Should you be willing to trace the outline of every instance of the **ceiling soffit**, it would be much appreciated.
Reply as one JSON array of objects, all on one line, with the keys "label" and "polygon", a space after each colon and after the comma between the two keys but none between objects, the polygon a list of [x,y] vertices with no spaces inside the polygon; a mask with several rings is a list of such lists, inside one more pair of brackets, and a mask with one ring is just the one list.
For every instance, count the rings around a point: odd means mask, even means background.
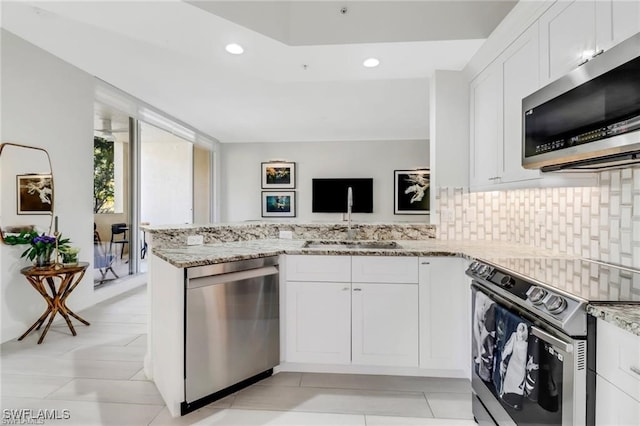
[{"label": "ceiling soffit", "polygon": [[291,46],[367,43],[485,39],[513,7],[517,1],[377,1],[235,1],[186,1],[194,6]]}]

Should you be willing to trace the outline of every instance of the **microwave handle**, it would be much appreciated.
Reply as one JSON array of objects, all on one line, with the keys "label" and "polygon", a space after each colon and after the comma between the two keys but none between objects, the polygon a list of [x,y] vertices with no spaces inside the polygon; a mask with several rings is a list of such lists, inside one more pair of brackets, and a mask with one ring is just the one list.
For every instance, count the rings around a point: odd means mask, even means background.
[{"label": "microwave handle", "polygon": [[546,342],[555,346],[567,353],[573,353],[573,345],[557,338],[542,330],[532,325],[531,329],[531,333],[535,336]]}]

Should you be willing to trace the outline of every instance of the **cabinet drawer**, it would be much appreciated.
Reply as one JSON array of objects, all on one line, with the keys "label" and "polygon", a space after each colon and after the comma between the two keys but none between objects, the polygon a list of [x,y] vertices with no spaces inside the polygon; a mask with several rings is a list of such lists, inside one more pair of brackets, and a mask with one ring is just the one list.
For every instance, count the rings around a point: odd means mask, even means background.
[{"label": "cabinet drawer", "polygon": [[633,398],[640,401],[640,337],[602,320],[598,320],[597,325],[597,351],[596,368],[597,374],[605,378]]},{"label": "cabinet drawer", "polygon": [[352,282],[369,283],[418,283],[418,257],[378,256],[352,256]]},{"label": "cabinet drawer", "polygon": [[335,256],[313,255],[292,255],[287,257],[286,262],[286,281],[293,281],[337,282],[351,282],[351,260],[350,256]]},{"label": "cabinet drawer", "polygon": [[619,426],[636,425],[640,424],[640,403],[601,377],[597,375],[596,390],[596,426]]}]

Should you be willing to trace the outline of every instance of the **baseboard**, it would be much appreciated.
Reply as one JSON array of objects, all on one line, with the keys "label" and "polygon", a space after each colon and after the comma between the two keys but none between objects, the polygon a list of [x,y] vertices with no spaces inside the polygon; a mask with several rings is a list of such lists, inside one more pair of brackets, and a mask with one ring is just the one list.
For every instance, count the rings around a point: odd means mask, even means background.
[{"label": "baseboard", "polygon": [[425,377],[457,378],[469,379],[464,371],[460,370],[448,370],[424,369],[416,367],[399,367],[379,366],[340,364],[320,364],[292,363],[284,362],[274,368],[274,372],[297,372],[320,373],[355,374],[390,375],[406,376]]}]

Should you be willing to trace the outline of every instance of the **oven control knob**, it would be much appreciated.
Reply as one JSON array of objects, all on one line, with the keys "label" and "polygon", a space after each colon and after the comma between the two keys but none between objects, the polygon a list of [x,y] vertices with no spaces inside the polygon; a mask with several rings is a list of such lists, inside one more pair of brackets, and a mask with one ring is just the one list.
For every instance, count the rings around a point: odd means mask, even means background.
[{"label": "oven control knob", "polygon": [[547,294],[546,290],[543,289],[535,286],[530,289],[528,293],[528,298],[534,305],[538,305],[541,304],[544,298]]},{"label": "oven control knob", "polygon": [[567,306],[567,303],[565,299],[561,297],[556,295],[551,295],[545,303],[545,307],[550,313],[555,314],[559,313],[565,310]]},{"label": "oven control knob", "polygon": [[470,265],[469,269],[471,270],[469,271],[475,272],[477,269],[479,265],[480,264],[476,261],[473,261]]},{"label": "oven control knob", "polygon": [[513,287],[515,284],[516,283],[514,278],[508,275],[506,275],[501,279],[500,284],[501,286],[508,289]]}]

